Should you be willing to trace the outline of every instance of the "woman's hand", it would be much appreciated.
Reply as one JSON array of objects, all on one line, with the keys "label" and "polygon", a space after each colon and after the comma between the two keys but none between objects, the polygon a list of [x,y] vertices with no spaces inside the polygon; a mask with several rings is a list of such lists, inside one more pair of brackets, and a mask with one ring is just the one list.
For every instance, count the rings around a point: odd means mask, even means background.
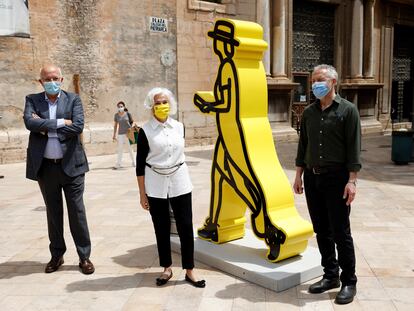
[{"label": "woman's hand", "polygon": [[114,135],[112,139],[114,143],[116,140],[117,140],[115,136]]},{"label": "woman's hand", "polygon": [[145,210],[149,210],[149,206],[148,199],[146,194],[141,194],[140,197],[140,201],[141,207]]}]

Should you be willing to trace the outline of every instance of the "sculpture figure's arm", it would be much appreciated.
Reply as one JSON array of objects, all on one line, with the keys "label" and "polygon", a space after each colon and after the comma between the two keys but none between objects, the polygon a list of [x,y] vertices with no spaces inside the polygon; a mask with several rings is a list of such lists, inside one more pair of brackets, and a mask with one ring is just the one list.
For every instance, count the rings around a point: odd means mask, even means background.
[{"label": "sculpture figure's arm", "polygon": [[[222,74],[224,66],[221,66],[219,70],[217,79],[216,80],[214,88],[214,92],[197,92],[194,96],[194,104],[199,108],[201,112],[205,113],[228,112],[230,108],[231,103],[232,79],[235,76],[229,77],[224,77],[228,79],[222,79],[223,74]],[[223,80],[227,81],[223,84]]]}]

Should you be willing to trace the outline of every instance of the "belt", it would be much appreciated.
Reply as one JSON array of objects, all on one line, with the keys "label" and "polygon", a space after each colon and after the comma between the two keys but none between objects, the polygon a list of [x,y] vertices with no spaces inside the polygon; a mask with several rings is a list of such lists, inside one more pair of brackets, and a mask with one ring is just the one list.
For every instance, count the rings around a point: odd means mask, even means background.
[{"label": "belt", "polygon": [[336,172],[341,171],[347,169],[345,168],[347,167],[338,165],[339,166],[323,166],[325,167],[316,166],[310,167],[312,166],[307,166],[307,169],[311,171],[313,174],[317,175],[324,174],[332,172]]},{"label": "belt", "polygon": [[152,169],[154,172],[160,175],[168,176],[172,175],[176,172],[177,172],[180,167],[185,163],[183,162],[181,163],[180,163],[171,167],[162,168],[153,166],[147,163],[145,165]]},{"label": "belt", "polygon": [[43,158],[44,161],[55,164],[60,164],[62,161],[62,159],[53,159]]}]

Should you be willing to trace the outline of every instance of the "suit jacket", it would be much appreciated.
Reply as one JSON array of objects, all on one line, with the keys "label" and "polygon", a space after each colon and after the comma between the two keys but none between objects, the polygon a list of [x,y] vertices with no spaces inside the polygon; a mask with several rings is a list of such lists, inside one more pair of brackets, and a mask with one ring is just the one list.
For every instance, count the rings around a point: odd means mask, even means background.
[{"label": "suit jacket", "polygon": [[[45,92],[28,95],[26,99],[24,113],[24,122],[26,127],[30,132],[27,154],[26,169],[26,178],[34,180],[38,180],[38,173],[41,166],[45,149],[48,139],[47,131],[52,130],[56,130],[63,151],[62,168],[67,176],[74,177],[83,174],[89,170],[87,159],[80,137],[84,126],[84,114],[81,99],[77,94],[66,92],[62,90],[57,104],[56,119],[49,119],[49,107],[45,97]],[[57,119],[61,118],[72,120],[72,125],[62,127],[57,129]],[[36,119],[31,116],[35,112],[41,119]]]}]

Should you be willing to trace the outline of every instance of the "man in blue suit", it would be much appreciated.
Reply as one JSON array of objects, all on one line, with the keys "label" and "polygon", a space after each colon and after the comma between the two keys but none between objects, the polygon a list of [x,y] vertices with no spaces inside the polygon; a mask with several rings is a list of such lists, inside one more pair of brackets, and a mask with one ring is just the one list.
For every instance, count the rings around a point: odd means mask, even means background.
[{"label": "man in blue suit", "polygon": [[24,122],[26,127],[30,132],[27,155],[26,178],[38,181],[38,182],[46,207],[47,213],[48,231],[50,243],[49,247],[52,257],[45,269],[46,273],[54,272],[64,263],[63,256],[66,250],[63,229],[63,208],[62,189],[65,195],[71,233],[73,237],[79,257],[79,266],[83,274],[90,274],[94,272],[94,266],[90,260],[91,246],[83,198],[85,173],[89,170],[87,159],[80,137],[84,126],[84,116],[81,100],[78,95],[61,90],[61,86],[63,79],[60,69],[54,65],[46,65],[41,69],[39,81],[46,92],[28,95],[26,99],[24,114]]}]

